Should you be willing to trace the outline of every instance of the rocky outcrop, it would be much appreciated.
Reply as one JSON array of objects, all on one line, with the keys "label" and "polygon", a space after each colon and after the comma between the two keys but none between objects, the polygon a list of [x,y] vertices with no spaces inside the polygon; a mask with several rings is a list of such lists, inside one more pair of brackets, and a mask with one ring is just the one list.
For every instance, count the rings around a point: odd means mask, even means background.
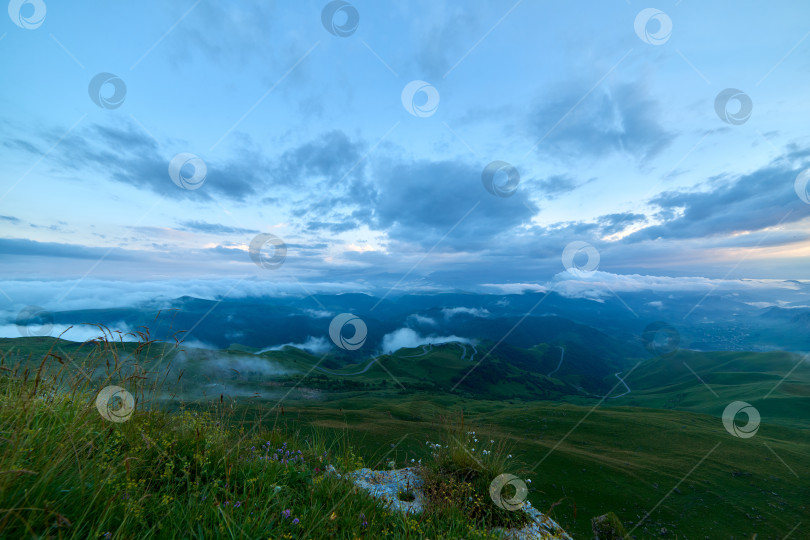
[{"label": "rocky outcrop", "polygon": [[[386,470],[375,470],[364,468],[344,475],[358,487],[366,491],[392,510],[416,514],[421,513],[429,503],[422,492],[422,481],[416,468],[409,468]],[[520,529],[494,529],[493,532],[502,533],[505,540],[573,540],[553,519],[532,507],[527,500],[521,510],[529,516],[531,522]],[[341,476],[330,466],[328,472]]]}]

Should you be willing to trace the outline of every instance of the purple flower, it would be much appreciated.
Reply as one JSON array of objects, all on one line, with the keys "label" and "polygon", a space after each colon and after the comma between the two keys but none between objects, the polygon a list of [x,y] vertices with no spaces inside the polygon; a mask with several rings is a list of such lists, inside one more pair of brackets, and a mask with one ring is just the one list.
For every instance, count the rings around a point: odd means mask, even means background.
[{"label": "purple flower", "polygon": [[237,508],[241,506],[241,501],[237,501],[234,505],[234,508]]},{"label": "purple flower", "polygon": [[300,522],[298,518],[296,518],[291,522],[295,525],[296,525]]},{"label": "purple flower", "polygon": [[286,519],[287,519],[290,517],[291,511],[290,509],[287,509],[282,512],[282,516]]}]

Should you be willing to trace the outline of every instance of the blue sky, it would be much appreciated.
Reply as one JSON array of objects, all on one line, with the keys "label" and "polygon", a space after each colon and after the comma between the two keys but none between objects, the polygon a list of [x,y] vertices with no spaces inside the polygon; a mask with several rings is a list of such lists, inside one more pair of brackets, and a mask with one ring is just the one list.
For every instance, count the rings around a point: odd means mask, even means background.
[{"label": "blue sky", "polygon": [[[268,290],[357,290],[477,288],[489,284],[546,284],[564,270],[561,253],[572,242],[586,242],[599,251],[601,275],[643,283],[655,276],[694,279],[806,279],[810,208],[795,192],[795,177],[809,166],[810,8],[805,2],[664,1],[653,6],[661,13],[636,32],[636,19],[649,5],[634,1],[572,2],[352,2],[341,6],[332,22],[340,29],[347,11],[356,10],[360,24],[346,36],[333,35],[321,21],[326,1],[272,2],[84,2],[77,4],[14,1],[0,24],[2,167],[0,187],[0,285],[11,302],[17,281],[65,281],[67,291],[80,283],[209,280],[225,293],[243,280],[266,283]],[[288,256],[276,270],[259,267],[248,254],[250,242],[259,233],[271,233],[285,242]],[[169,178],[169,162],[180,153],[195,154],[205,165],[206,175],[199,189],[181,189]],[[482,184],[482,170],[493,161],[507,162],[519,175],[519,184],[509,197],[494,196]],[[100,72],[116,75],[127,89],[119,107],[102,108],[88,95],[91,82]],[[728,88],[739,89],[753,104],[750,116],[734,125],[716,113],[716,97]],[[404,107],[402,92],[413,80],[430,84],[439,104],[419,117]],[[423,108],[425,93],[404,101]],[[663,35],[658,20],[671,21],[671,33]],[[740,104],[733,99],[724,110],[734,116]],[[113,87],[105,85],[101,97],[110,98]]]}]

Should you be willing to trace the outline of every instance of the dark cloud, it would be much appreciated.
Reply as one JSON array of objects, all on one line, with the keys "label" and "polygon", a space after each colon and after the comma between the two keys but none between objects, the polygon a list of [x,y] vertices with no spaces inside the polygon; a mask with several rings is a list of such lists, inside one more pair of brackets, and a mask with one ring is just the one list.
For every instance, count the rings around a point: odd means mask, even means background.
[{"label": "dark cloud", "polygon": [[627,212],[625,213],[617,213],[600,216],[597,221],[603,234],[614,234],[622,231],[631,225],[639,222],[643,222],[647,220],[647,216],[644,214],[632,213]]},{"label": "dark cloud", "polygon": [[44,153],[41,150],[29,142],[18,138],[10,139],[3,142],[3,146],[12,150],[21,150],[35,155]]},{"label": "dark cloud", "polygon": [[358,228],[358,224],[354,221],[338,222],[324,222],[312,221],[307,224],[307,229],[311,231],[327,230],[335,234],[344,232]]},{"label": "dark cloud", "polygon": [[138,258],[133,254],[129,254],[124,250],[117,248],[99,248],[80,245],[50,242],[41,242],[25,239],[0,239],[0,254],[6,255],[80,259],[99,259],[103,257],[109,260],[129,260]]},{"label": "dark cloud", "polygon": [[364,169],[362,161],[362,145],[353,141],[343,132],[334,130],[326,133],[314,140],[287,151],[281,155],[275,168],[274,181],[283,184],[301,185],[303,179],[324,179],[333,182],[343,182],[347,185],[362,176]]},{"label": "dark cloud", "polygon": [[770,165],[747,175],[723,182],[714,182],[708,191],[670,191],[662,193],[649,202],[661,209],[656,217],[665,223],[643,229],[627,237],[629,242],[662,238],[668,239],[681,238],[705,238],[748,231],[756,231],[782,223],[790,223],[809,217],[810,207],[797,198],[794,188],[794,182],[799,170],[777,165]]},{"label": "dark cloud", "polygon": [[591,178],[583,182],[579,182],[574,177],[564,174],[559,174],[532,183],[532,187],[543,193],[546,198],[552,200],[557,198],[561,195],[571,192],[584,185],[592,182],[597,179]]},{"label": "dark cloud", "polygon": [[511,197],[499,198],[487,192],[481,182],[481,169],[459,161],[446,161],[438,162],[419,161],[411,163],[400,163],[387,166],[381,165],[382,170],[375,169],[378,195],[369,224],[375,228],[387,230],[390,237],[402,242],[415,243],[429,248],[442,240],[442,250],[488,249],[497,246],[505,235],[514,235],[516,227],[528,222],[538,209],[528,198],[528,191],[519,187]]},{"label": "dark cloud", "polygon": [[259,231],[244,228],[227,226],[220,224],[214,224],[201,221],[195,221],[185,221],[180,224],[185,230],[213,234],[249,234],[258,232]]},{"label": "dark cloud", "polygon": [[415,58],[420,70],[426,78],[438,80],[442,78],[475,42],[468,37],[478,34],[480,30],[475,11],[461,5],[454,6],[450,4],[441,7],[450,11],[439,16],[424,17],[424,21],[439,21],[432,24],[420,25],[422,31],[418,38],[418,47],[415,53]]},{"label": "dark cloud", "polygon": [[[221,161],[209,161],[203,153],[198,156],[206,163],[207,173],[204,184],[197,190],[184,190],[175,185],[169,177],[168,166],[171,159],[183,148],[173,148],[174,153],[165,149],[131,122],[114,126],[94,125],[64,139],[52,154],[63,169],[78,174],[86,173],[88,169],[98,171],[103,177],[174,198],[179,197],[209,201],[219,197],[243,202],[255,197],[267,199],[265,195],[280,188],[305,187],[313,190],[313,182],[324,182],[329,189],[336,187],[350,194],[358,195],[368,189],[367,181],[363,179],[362,144],[352,141],[341,131],[333,131],[286,151],[277,157],[269,156],[262,150],[246,145],[229,159]],[[18,147],[32,152],[36,151],[36,145],[19,143]],[[39,133],[39,139],[53,138],[54,133]],[[280,200],[275,194],[270,200]]]},{"label": "dark cloud", "polygon": [[86,173],[88,168],[98,171],[103,177],[168,196],[209,200],[219,196],[242,201],[254,192],[263,182],[258,173],[263,162],[255,156],[237,156],[226,162],[208,162],[204,154],[198,156],[206,162],[207,174],[203,187],[192,191],[181,189],[172,182],[168,172],[168,164],[175,155],[160,149],[158,143],[130,122],[115,126],[94,125],[64,139],[54,154],[64,168],[77,173]]},{"label": "dark cloud", "polygon": [[676,136],[660,123],[660,105],[638,84],[622,84],[611,87],[598,88],[577,105],[590,89],[585,85],[572,85],[557,93],[562,97],[542,96],[542,103],[531,116],[531,133],[536,137],[543,140],[538,146],[538,151],[545,154],[560,152],[566,155],[583,155],[599,157],[618,152],[629,154],[640,160],[655,156],[669,145]]}]

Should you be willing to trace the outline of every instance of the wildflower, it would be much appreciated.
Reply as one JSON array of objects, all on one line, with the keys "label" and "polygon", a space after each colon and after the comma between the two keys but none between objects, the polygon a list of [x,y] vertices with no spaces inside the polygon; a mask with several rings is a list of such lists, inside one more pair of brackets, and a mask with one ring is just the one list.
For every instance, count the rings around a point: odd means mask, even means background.
[{"label": "wildflower", "polygon": [[108,531],[103,534],[103,537],[107,539],[110,539],[112,535],[111,536],[111,532]]},{"label": "wildflower", "polygon": [[237,501],[234,505],[234,508],[237,508],[241,506],[241,501]]},{"label": "wildflower", "polygon": [[494,442],[494,440],[490,440],[490,444],[493,444]]},{"label": "wildflower", "polygon": [[290,509],[287,509],[282,512],[282,516],[286,519],[287,519],[290,517],[291,511]]},{"label": "wildflower", "polygon": [[299,524],[300,520],[298,518],[294,518],[296,519],[293,519],[292,523],[295,525]]},{"label": "wildflower", "polygon": [[510,459],[513,457],[511,454],[508,454],[507,458]]},{"label": "wildflower", "polygon": [[531,484],[532,480],[530,479],[526,479],[526,482],[530,484]]},{"label": "wildflower", "polygon": [[333,521],[337,518],[337,514],[334,512],[332,512],[329,519]]}]

